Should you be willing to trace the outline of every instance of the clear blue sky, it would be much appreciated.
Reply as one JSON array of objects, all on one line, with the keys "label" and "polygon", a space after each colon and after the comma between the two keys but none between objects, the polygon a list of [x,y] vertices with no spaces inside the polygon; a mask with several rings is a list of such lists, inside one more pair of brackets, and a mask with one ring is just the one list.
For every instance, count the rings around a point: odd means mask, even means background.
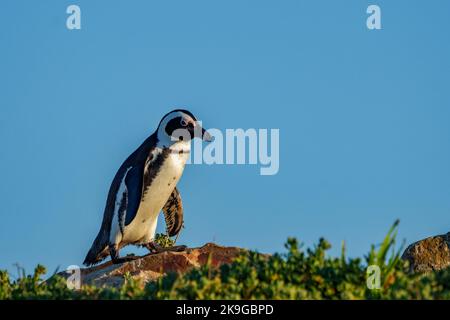
[{"label": "clear blue sky", "polygon": [[[310,246],[322,235],[332,242],[334,255],[344,239],[351,256],[366,254],[371,243],[378,243],[396,218],[401,220],[399,237],[410,242],[450,230],[450,197],[450,3],[446,1],[335,1],[264,0],[117,1],[0,1],[0,155],[1,179],[0,268],[14,271],[13,264],[17,262],[29,271],[39,262],[51,269],[81,263],[100,226],[107,192],[114,174],[122,162],[155,128],[162,115],[174,107],[186,107],[202,119],[205,126],[217,128],[280,128],[280,172],[274,176],[260,176],[257,166],[188,166],[179,186],[184,201],[186,227],[179,242],[194,247],[212,241],[270,252],[282,250],[287,236],[296,236]],[[381,6],[383,30],[369,31],[366,27],[366,7],[373,3]],[[71,4],[80,5],[82,12],[82,30],[66,30],[66,7]],[[132,248],[122,253],[144,251]]]}]

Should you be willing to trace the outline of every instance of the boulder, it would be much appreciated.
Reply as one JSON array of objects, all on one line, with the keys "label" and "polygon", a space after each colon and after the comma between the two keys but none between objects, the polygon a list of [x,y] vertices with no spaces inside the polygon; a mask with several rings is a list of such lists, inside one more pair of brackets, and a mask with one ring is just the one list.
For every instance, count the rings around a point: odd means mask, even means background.
[{"label": "boulder", "polygon": [[420,272],[418,273],[436,271],[444,269],[450,266],[450,232],[446,234],[427,238],[414,243],[407,247],[402,256],[402,258],[410,262],[410,267],[412,272]]},{"label": "boulder", "polygon": [[[156,254],[148,254],[136,260],[119,264],[114,264],[110,261],[97,266],[81,269],[81,285],[109,286],[116,287],[121,286],[124,282],[126,274],[143,284],[157,279],[170,272],[184,273],[190,270],[207,264],[209,259],[212,267],[218,267],[224,264],[228,264],[246,250],[235,247],[224,247],[212,243],[208,243],[200,248],[189,248],[181,252],[164,252]],[[65,271],[58,274],[66,279],[72,274]]]}]

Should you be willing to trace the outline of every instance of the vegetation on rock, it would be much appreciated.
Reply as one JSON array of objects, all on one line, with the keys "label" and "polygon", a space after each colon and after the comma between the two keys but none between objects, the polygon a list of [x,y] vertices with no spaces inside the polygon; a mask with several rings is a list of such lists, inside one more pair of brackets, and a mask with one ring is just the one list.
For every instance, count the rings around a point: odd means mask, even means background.
[{"label": "vegetation on rock", "polygon": [[174,246],[175,244],[175,240],[171,239],[167,234],[157,233],[154,240],[157,244],[164,248]]}]

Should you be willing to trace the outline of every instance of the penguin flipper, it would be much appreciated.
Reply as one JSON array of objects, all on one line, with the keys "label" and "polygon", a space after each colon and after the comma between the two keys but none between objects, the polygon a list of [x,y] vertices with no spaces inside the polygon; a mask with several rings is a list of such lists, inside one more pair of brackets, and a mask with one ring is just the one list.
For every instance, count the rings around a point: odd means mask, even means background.
[{"label": "penguin flipper", "polygon": [[176,186],[172,193],[169,197],[167,201],[162,210],[164,214],[166,225],[166,231],[169,236],[173,236],[177,235],[180,231],[183,224],[183,209],[181,197],[179,192]]},{"label": "penguin flipper", "polygon": [[137,165],[130,169],[127,173],[125,179],[126,190],[126,194],[124,195],[126,203],[125,222],[125,226],[131,223],[135,217],[139,208],[142,196],[143,184],[143,179],[144,165]]}]

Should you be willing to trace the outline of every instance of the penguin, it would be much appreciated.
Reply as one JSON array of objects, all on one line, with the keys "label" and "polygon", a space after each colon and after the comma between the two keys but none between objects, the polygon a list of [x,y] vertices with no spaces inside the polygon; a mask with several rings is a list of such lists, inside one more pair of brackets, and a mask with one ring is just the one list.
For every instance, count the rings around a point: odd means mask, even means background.
[{"label": "penguin", "polygon": [[176,186],[182,174],[190,153],[190,141],[195,138],[200,138],[209,143],[212,139],[211,135],[203,128],[191,112],[181,109],[176,109],[163,116],[155,132],[146,139],[122,164],[118,170],[110,186],[100,230],[84,260],[86,266],[97,264],[109,256],[114,264],[130,261],[139,258],[135,256],[119,257],[119,250],[128,245],[136,245],[145,247],[151,252],[155,253],[170,250],[180,251],[185,250],[186,246],[175,246],[171,248],[163,248],[154,242],[154,238],[159,214],[163,212],[165,219],[168,236],[177,236],[183,225],[183,208],[180,193]]}]

